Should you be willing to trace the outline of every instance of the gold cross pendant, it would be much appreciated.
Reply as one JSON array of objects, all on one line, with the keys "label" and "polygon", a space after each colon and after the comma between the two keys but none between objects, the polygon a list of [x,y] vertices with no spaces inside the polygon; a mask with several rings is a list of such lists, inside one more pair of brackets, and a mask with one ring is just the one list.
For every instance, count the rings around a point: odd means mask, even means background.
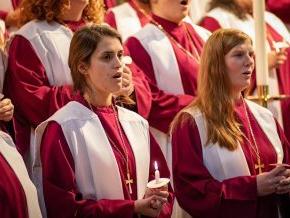
[{"label": "gold cross pendant", "polygon": [[131,184],[133,184],[133,179],[130,178],[130,174],[128,171],[127,175],[127,179],[125,180],[126,184],[127,186],[128,184],[129,189],[129,193],[132,194],[132,189]]},{"label": "gold cross pendant", "polygon": [[264,164],[262,164],[260,159],[257,160],[257,162],[259,163],[255,164],[255,171],[257,168],[260,175],[262,172],[262,168],[264,168]]}]

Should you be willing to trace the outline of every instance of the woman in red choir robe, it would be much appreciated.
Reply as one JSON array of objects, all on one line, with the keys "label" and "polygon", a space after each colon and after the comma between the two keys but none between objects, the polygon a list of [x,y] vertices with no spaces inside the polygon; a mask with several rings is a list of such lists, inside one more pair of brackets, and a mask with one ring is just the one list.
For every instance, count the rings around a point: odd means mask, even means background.
[{"label": "woman in red choir robe", "polygon": [[[125,44],[133,60],[138,66],[145,73],[151,88],[152,95],[156,95],[161,91],[165,93],[173,95],[181,101],[186,101],[188,98],[196,95],[196,81],[198,70],[200,53],[205,40],[209,37],[209,32],[202,28],[183,21],[188,14],[190,8],[191,0],[187,1],[173,0],[159,0],[155,1],[147,1],[150,5],[152,13],[152,21],[146,25],[138,32],[128,39]],[[154,120],[149,120],[149,124],[153,127],[152,131],[162,148],[167,157],[167,128],[161,128],[158,119]]]},{"label": "woman in red choir robe", "polygon": [[4,87],[4,93],[11,98],[16,108],[14,119],[16,144],[21,154],[26,157],[29,152],[30,143],[30,139],[33,135],[31,130],[54,113],[58,109],[72,99],[72,81],[69,68],[67,64],[69,47],[70,42],[74,31],[88,22],[100,23],[102,19],[103,9],[103,5],[102,1],[93,0],[88,2],[81,0],[56,1],[48,0],[23,0],[21,7],[23,9],[21,14],[23,26],[16,32],[9,49],[8,69],[6,75]]},{"label": "woman in red choir robe", "polygon": [[[254,66],[254,55],[251,38],[241,31],[232,29],[224,29],[214,32],[205,45],[201,59],[198,92],[196,100],[180,113],[174,120],[172,130],[172,138],[173,174],[174,188],[179,205],[190,215],[196,218],[269,218],[288,217],[284,213],[284,204],[289,206],[290,178],[290,172],[281,163],[290,163],[289,154],[290,146],[277,122],[270,111],[243,98],[243,91],[249,86]],[[277,168],[270,164],[278,164]]]},{"label": "woman in red choir robe", "polygon": [[[285,26],[278,17],[271,13],[266,11],[265,15],[267,38],[267,43],[269,71],[269,87],[270,95],[284,94],[289,95],[290,93],[290,52],[289,48],[283,48],[279,49],[277,46],[277,42],[286,42],[285,46],[290,43],[290,36]],[[212,31],[221,28],[234,28],[245,32],[254,40],[255,36],[254,21],[252,14],[252,0],[211,0],[210,5],[210,10],[201,23],[202,26]],[[290,139],[290,116],[288,115],[290,106],[290,100],[283,100],[281,101],[273,101],[269,103],[269,108],[276,118],[283,129],[288,140]],[[251,92],[255,91],[256,87],[256,81],[254,76],[253,79],[253,86]]]},{"label": "woman in red choir robe", "polygon": [[137,32],[146,24],[150,21],[150,9],[149,0],[128,0],[128,1],[121,4],[108,10],[105,16],[105,22],[109,24],[113,27],[118,30],[118,31],[121,35],[123,40],[126,41],[126,39],[132,35]]},{"label": "woman in red choir robe", "polygon": [[123,65],[122,61],[123,51],[120,35],[113,29],[106,25],[92,25],[76,32],[72,39],[69,56],[69,64],[71,71],[75,90],[77,91],[76,98],[58,111],[54,115],[37,127],[36,132],[36,145],[33,170],[33,174],[37,184],[43,184],[43,195],[48,217],[58,218],[75,217],[121,217],[137,217],[141,215],[152,217],[170,217],[173,200],[173,195],[165,189],[153,192],[150,188],[146,190],[146,185],[149,180],[154,179],[154,171],[153,162],[158,161],[161,177],[169,177],[169,171],[159,146],[150,137],[147,121],[137,114],[124,108],[117,106],[118,99],[114,99],[113,94],[121,90],[122,85]]}]

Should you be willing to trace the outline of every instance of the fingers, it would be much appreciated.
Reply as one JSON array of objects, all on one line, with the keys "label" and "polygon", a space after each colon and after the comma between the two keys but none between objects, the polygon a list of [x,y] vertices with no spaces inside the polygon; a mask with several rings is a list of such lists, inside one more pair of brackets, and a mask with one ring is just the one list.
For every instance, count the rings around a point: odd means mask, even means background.
[{"label": "fingers", "polygon": [[286,168],[283,166],[278,166],[276,167],[269,172],[270,176],[275,176],[280,174],[284,172],[285,170],[286,172]]}]

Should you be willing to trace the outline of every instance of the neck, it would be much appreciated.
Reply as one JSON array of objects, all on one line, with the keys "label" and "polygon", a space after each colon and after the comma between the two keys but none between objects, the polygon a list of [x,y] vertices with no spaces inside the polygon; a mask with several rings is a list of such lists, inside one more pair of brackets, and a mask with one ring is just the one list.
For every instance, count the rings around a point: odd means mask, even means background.
[{"label": "neck", "polygon": [[232,93],[232,97],[233,101],[236,101],[240,99],[242,95],[241,91],[236,91],[238,92],[234,92]]},{"label": "neck", "polygon": [[66,10],[63,15],[62,18],[65,21],[80,21],[82,17],[83,11],[86,6],[87,5],[73,5],[71,4],[69,9]]},{"label": "neck", "polygon": [[150,4],[143,3],[138,0],[132,0],[133,4],[135,4],[135,5],[141,12],[145,12],[145,14],[149,14],[151,11]]},{"label": "neck", "polygon": [[108,106],[112,105],[112,94],[102,94],[94,92],[95,93],[87,91],[83,94],[83,95],[87,102],[92,105],[96,107],[101,107]]},{"label": "neck", "polygon": [[176,25],[180,25],[182,22],[184,18],[185,17],[180,17],[178,18],[174,16],[170,17],[171,16],[168,16],[162,12],[161,11],[161,10],[156,9],[152,8],[152,13],[156,15],[157,16],[169,21],[178,24]]}]

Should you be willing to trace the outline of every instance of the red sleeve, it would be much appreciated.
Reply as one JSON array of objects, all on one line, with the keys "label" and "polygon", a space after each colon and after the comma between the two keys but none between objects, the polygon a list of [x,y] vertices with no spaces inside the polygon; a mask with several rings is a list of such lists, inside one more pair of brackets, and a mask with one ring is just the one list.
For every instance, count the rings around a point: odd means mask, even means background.
[{"label": "red sleeve", "polygon": [[198,129],[190,114],[185,113],[181,115],[183,121],[174,128],[172,136],[173,172],[174,188],[177,199],[181,207],[187,211],[192,216],[207,218],[218,217],[232,217],[230,216],[221,216],[230,211],[235,211],[236,217],[248,217],[244,214],[255,206],[255,200],[257,199],[256,176],[247,176],[237,177],[219,182],[212,177],[203,163],[202,150]]},{"label": "red sleeve", "polygon": [[116,29],[117,29],[117,26],[115,17],[114,13],[110,10],[105,14],[104,21],[112,27]]},{"label": "red sleeve", "polygon": [[[149,181],[154,180],[155,178],[154,171],[155,173],[154,162],[157,161],[159,170],[160,172],[160,177],[163,178],[170,178],[170,173],[168,168],[167,163],[159,146],[152,135],[150,133],[150,140],[151,144],[150,151],[150,167],[149,172],[152,172],[149,176]],[[168,201],[167,203],[163,205],[163,208],[158,218],[167,218],[171,217],[174,200],[174,196],[173,191],[171,186],[170,184],[168,189],[169,193]]]},{"label": "red sleeve", "polygon": [[125,51],[130,54],[134,62],[138,67],[143,75],[144,83],[148,84],[150,88],[152,97],[152,103],[150,112],[148,119],[150,125],[164,132],[168,132],[169,126],[176,113],[186,106],[192,101],[193,97],[189,95],[174,95],[166,93],[157,87],[154,72],[152,63],[150,57],[141,44],[136,38],[130,37],[127,41],[125,47]]},{"label": "red sleeve", "polygon": [[74,161],[69,148],[62,131],[61,127],[55,122],[50,122],[47,127],[43,136],[41,146],[41,155],[43,178],[43,187],[46,206],[48,217],[59,218],[66,218],[75,217],[84,218],[89,217],[112,218],[116,218],[133,217],[134,205],[134,201],[130,200],[108,200],[104,199],[100,200],[95,200],[83,199],[82,194],[79,192],[77,187],[74,169]]},{"label": "red sleeve", "polygon": [[7,11],[0,10],[0,20],[1,18],[4,22],[6,18],[8,14],[8,12]]},{"label": "red sleeve", "polygon": [[20,116],[22,120],[26,120],[31,126],[36,127],[41,122],[45,120],[57,110],[72,99],[72,90],[71,86],[51,86],[48,81],[44,67],[35,52],[28,40],[20,36],[15,36],[12,42],[9,50],[8,67],[5,80],[4,89],[4,93],[11,98],[12,102],[14,103],[16,116]]},{"label": "red sleeve", "polygon": [[275,119],[276,124],[278,133],[279,136],[283,147],[284,156],[283,163],[285,163],[290,164],[290,144],[286,136],[285,135],[283,130],[277,120]]},{"label": "red sleeve", "polygon": [[216,30],[221,28],[221,27],[217,20],[211,17],[206,17],[202,19],[199,25],[212,32],[214,32]]}]

